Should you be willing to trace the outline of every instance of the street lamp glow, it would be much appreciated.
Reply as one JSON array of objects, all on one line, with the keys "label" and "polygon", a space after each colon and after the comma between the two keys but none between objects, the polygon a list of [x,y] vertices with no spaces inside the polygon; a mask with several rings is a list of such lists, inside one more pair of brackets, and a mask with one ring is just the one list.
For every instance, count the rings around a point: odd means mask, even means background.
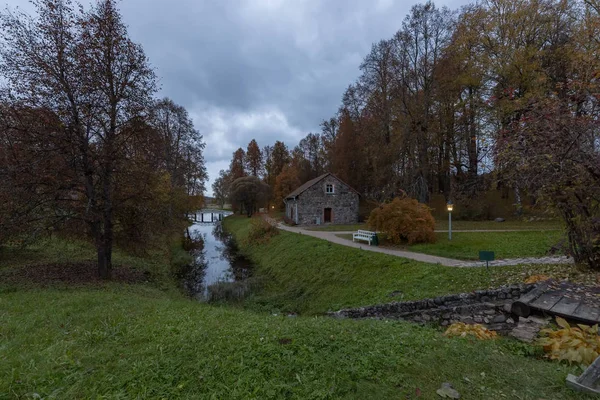
[{"label": "street lamp glow", "polygon": [[451,241],[452,239],[452,218],[453,204],[451,200],[447,202],[447,209],[449,213],[449,221],[448,240]]}]

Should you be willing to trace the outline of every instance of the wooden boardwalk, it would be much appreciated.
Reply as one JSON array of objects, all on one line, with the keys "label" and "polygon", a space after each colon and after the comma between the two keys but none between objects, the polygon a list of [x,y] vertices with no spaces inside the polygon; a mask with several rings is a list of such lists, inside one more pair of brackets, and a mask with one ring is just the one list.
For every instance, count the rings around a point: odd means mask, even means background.
[{"label": "wooden boardwalk", "polygon": [[560,282],[548,281],[543,283],[513,303],[511,311],[515,314],[523,317],[527,317],[532,313],[542,313],[548,315],[557,316],[591,325],[600,324],[600,286],[588,286],[575,284],[568,282]]}]

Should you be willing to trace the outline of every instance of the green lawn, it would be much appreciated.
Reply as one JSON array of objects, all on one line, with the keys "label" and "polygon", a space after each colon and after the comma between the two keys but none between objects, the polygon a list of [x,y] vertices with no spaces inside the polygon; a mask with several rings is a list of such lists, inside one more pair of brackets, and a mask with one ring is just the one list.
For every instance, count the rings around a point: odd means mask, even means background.
[{"label": "green lawn", "polygon": [[[577,368],[540,359],[539,350],[506,338],[488,342],[444,338],[441,329],[394,321],[360,320],[341,320],[311,315],[288,317],[281,311],[300,311],[309,315],[340,307],[430,296],[520,281],[531,273],[569,274],[572,280],[588,276],[572,267],[495,268],[488,276],[484,270],[444,268],[338,246],[313,238],[283,232],[261,248],[242,242],[249,229],[248,218],[226,218],[226,225],[233,230],[245,252],[258,262],[254,277],[266,285],[242,307],[201,304],[183,297],[168,278],[169,258],[163,251],[141,259],[118,251],[114,258],[118,268],[126,266],[150,272],[153,277],[149,282],[129,285],[113,283],[71,287],[6,286],[0,279],[0,399],[40,398],[55,399],[193,399],[197,398],[232,399],[316,399],[335,398],[358,399],[397,399],[414,398],[437,399],[435,392],[442,382],[451,382],[465,399],[578,399],[584,397],[564,387],[567,373],[581,373]],[[12,268],[35,268],[42,264],[93,260],[93,248],[82,242],[50,239],[25,249],[4,248],[0,254],[0,274]],[[387,296],[392,290],[402,290],[405,295],[392,299]]]},{"label": "green lawn", "polygon": [[[0,282],[2,278],[2,272],[9,268],[35,268],[39,265],[87,262],[96,262],[96,251],[93,245],[88,242],[71,238],[67,239],[53,237],[44,239],[25,247],[0,247]],[[158,247],[144,257],[132,255],[119,249],[115,249],[113,256],[114,269],[118,269],[122,264],[131,269],[147,273],[153,285],[164,290],[173,291],[172,268],[164,263],[176,262],[184,263],[190,261],[190,256],[180,248],[178,243],[175,239],[169,246],[165,243],[162,248]],[[0,283],[0,289],[4,286]]]},{"label": "green lawn", "polygon": [[[562,230],[563,226],[562,222],[558,220],[540,221],[511,220],[500,223],[493,221],[452,221],[453,230],[531,230],[535,231],[544,230]],[[327,231],[356,231],[360,229],[368,230],[366,223],[359,223],[357,224],[335,225],[327,225],[310,227],[306,228],[310,230]],[[448,230],[448,219],[436,220],[436,230]]]},{"label": "green lawn", "polygon": [[396,399],[414,398],[417,388],[425,399],[437,399],[435,392],[442,382],[451,382],[464,398],[473,399],[574,399],[582,397],[564,387],[567,373],[580,373],[577,369],[522,354],[532,352],[527,347],[505,339],[489,342],[444,338],[438,330],[399,322],[336,320],[324,317],[316,318],[275,316],[222,307],[209,306],[170,296],[151,288],[110,285],[104,289],[34,290],[0,294],[0,397],[4,399],[31,398],[67,399],[89,398],[116,399],[134,398],[145,399],[209,398],[214,399],[314,399],[337,398],[360,399]]},{"label": "green lawn", "polygon": [[576,268],[572,266],[522,266],[493,268],[488,271],[484,268],[455,268],[423,263],[393,256],[347,247],[311,237],[282,231],[265,245],[250,245],[244,243],[249,227],[249,219],[233,217],[225,220],[225,227],[234,233],[246,255],[256,262],[255,278],[264,281],[264,289],[247,301],[247,306],[266,311],[285,311],[307,313],[319,313],[351,306],[359,306],[399,300],[388,296],[395,291],[401,291],[403,300],[426,298],[449,293],[456,293],[498,286],[505,283],[522,282],[527,276],[540,273],[551,274],[559,273],[576,274]]},{"label": "green lawn", "polygon": [[[93,259],[95,252],[94,247],[90,244],[86,242],[73,239],[69,240],[63,240],[55,237],[53,238],[46,238],[26,247],[0,247],[0,270],[4,268],[21,266],[40,263],[53,263],[72,262]],[[117,261],[124,255],[117,250],[114,257]]]},{"label": "green lawn", "polygon": [[[450,258],[468,260],[479,260],[479,250],[494,251],[496,259],[518,258],[525,257],[541,257],[546,256],[549,249],[563,238],[564,234],[560,231],[521,231],[517,232],[454,232],[452,240],[448,240],[448,233],[437,233],[437,242],[433,244],[395,245],[388,242],[382,237],[380,241],[380,246],[394,248]],[[352,234],[341,234],[336,236],[352,241]]]},{"label": "green lawn", "polygon": [[[458,221],[452,220],[452,226],[453,230],[531,230],[535,231],[544,230],[564,230],[564,224],[559,220],[544,220],[540,221],[514,220],[508,220],[500,223],[493,221]],[[436,220],[436,230],[448,230],[448,219]]]},{"label": "green lawn", "polygon": [[452,240],[448,240],[448,234],[444,233],[436,234],[438,241],[434,244],[415,244],[408,248],[413,251],[453,258],[478,260],[480,250],[494,251],[497,259],[528,257],[539,257],[546,256],[551,247],[559,243],[564,236],[563,231],[522,231],[520,232],[491,232],[479,233],[457,232],[453,233]]}]

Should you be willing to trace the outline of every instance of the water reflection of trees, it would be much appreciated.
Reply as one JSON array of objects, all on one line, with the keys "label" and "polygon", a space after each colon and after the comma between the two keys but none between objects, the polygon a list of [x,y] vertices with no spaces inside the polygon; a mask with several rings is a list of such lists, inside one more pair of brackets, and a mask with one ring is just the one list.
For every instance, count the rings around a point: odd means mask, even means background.
[{"label": "water reflection of trees", "polygon": [[205,287],[204,282],[208,265],[206,259],[204,248],[205,236],[199,232],[191,231],[187,228],[184,237],[184,248],[189,254],[191,258],[186,265],[179,268],[178,278],[183,282],[184,290],[192,296],[203,295],[205,291]]},{"label": "water reflection of trees", "polygon": [[226,271],[222,271],[227,275],[223,278],[223,282],[217,283],[217,285],[229,282],[238,282],[244,280],[251,276],[252,264],[248,259],[239,254],[239,249],[232,235],[224,230],[221,223],[217,222],[209,233],[203,233],[192,228],[186,229],[184,237],[184,248],[190,256],[187,260],[187,265],[180,267],[178,277],[182,282],[185,291],[195,298],[204,299],[209,291],[206,284],[207,270],[211,261],[207,251],[210,250],[212,258],[212,249],[206,249],[205,245],[208,235],[213,235],[218,244],[215,247],[221,261],[225,261],[228,266]]},{"label": "water reflection of trees", "polygon": [[246,279],[251,276],[251,262],[239,253],[239,249],[235,240],[232,235],[223,229],[222,224],[219,223],[214,226],[212,234],[223,244],[217,248],[221,253],[222,258],[228,261],[230,267],[233,280],[237,281]]}]

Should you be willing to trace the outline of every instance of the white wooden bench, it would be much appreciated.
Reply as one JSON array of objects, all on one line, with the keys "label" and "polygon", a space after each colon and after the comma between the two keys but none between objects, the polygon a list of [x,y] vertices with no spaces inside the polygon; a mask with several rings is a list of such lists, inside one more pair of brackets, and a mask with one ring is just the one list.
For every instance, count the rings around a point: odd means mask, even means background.
[{"label": "white wooden bench", "polygon": [[368,242],[370,246],[373,241],[376,234],[376,232],[374,232],[363,230],[359,230],[355,233],[353,233],[353,242],[357,240],[362,240]]}]

